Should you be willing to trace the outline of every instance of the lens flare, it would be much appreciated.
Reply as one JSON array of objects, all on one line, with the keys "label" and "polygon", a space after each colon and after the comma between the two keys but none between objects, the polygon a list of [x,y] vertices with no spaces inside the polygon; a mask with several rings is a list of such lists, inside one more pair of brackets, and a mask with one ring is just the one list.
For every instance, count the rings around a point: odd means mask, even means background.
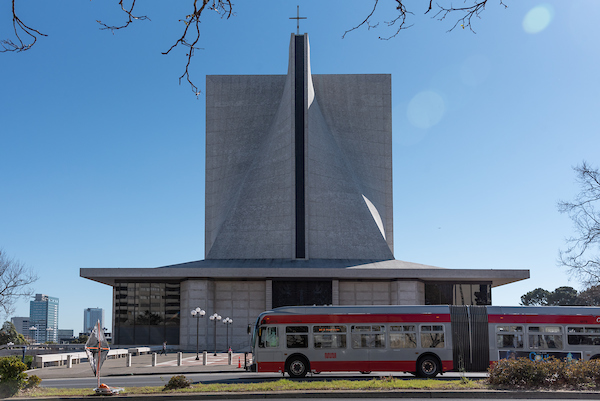
[{"label": "lens flare", "polygon": [[417,128],[426,129],[430,128],[439,123],[445,112],[445,104],[443,98],[438,93],[431,91],[423,91],[414,96],[409,103],[407,109],[407,115],[409,122]]},{"label": "lens flare", "polygon": [[523,22],[523,28],[526,33],[536,34],[542,31],[547,28],[552,20],[554,15],[554,11],[552,6],[548,4],[541,4],[531,9],[525,16]]}]

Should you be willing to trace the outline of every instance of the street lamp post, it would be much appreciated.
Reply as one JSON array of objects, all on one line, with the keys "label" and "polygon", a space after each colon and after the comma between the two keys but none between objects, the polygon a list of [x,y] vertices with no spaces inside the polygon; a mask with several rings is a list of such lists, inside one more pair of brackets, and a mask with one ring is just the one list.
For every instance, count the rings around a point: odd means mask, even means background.
[{"label": "street lamp post", "polygon": [[191,311],[191,316],[197,320],[197,328],[196,349],[197,353],[196,360],[199,360],[199,319],[205,316],[206,311],[198,307],[192,310]]},{"label": "street lamp post", "polygon": [[[46,336],[46,341],[49,342],[54,342],[54,337],[53,332],[54,328],[52,327],[45,328],[47,333]],[[51,341],[49,338],[50,336],[52,339]]]},{"label": "street lamp post", "polygon": [[38,343],[38,329],[37,324],[36,326],[32,326],[28,329],[31,331],[34,331],[35,335],[34,333],[35,342]]},{"label": "street lamp post", "polygon": [[226,326],[226,331],[227,347],[228,352],[230,348],[229,345],[228,329],[229,325],[233,323],[233,321],[231,318],[227,317],[224,320],[223,318],[223,322]]},{"label": "street lamp post", "polygon": [[215,349],[214,352],[214,356],[218,355],[216,350],[217,348],[216,341],[216,330],[217,322],[221,320],[223,318],[215,312],[214,314],[209,317],[209,319],[215,323],[214,330],[214,345]]}]

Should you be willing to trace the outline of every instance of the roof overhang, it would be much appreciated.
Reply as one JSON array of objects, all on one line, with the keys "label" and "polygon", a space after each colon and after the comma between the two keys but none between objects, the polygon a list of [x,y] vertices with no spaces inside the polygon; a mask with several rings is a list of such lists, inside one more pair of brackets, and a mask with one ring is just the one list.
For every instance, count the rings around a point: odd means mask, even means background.
[{"label": "roof overhang", "polygon": [[80,268],[80,276],[104,284],[114,286],[117,281],[182,281],[190,279],[254,280],[291,278],[295,279],[382,280],[419,280],[425,282],[490,282],[495,287],[530,278],[529,270],[497,269],[448,269],[397,260],[374,261],[370,260],[328,260],[322,259],[300,260],[248,260],[204,260],[155,268]]}]

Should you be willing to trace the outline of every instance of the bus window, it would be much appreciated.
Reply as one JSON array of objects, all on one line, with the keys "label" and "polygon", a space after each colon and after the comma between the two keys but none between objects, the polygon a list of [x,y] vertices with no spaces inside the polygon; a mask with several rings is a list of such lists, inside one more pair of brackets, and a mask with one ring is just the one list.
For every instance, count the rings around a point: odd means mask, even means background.
[{"label": "bus window", "polygon": [[313,336],[314,348],[346,348],[346,326],[313,326]]},{"label": "bus window", "polygon": [[[530,326],[528,330],[529,349],[563,349],[563,337],[561,333],[562,329],[560,326]],[[546,333],[554,333],[552,334],[544,334]]]},{"label": "bus window", "polygon": [[385,326],[374,325],[372,326],[352,326],[351,330],[352,332],[352,348],[385,348]]},{"label": "bus window", "polygon": [[377,348],[385,348],[385,326],[372,326],[372,331],[377,334],[373,334],[373,340],[372,347]]},{"label": "bus window", "polygon": [[445,345],[444,340],[444,327],[441,325],[422,325],[421,328],[421,336],[420,334],[421,346],[423,348],[444,348]]},{"label": "bus window", "polygon": [[271,348],[278,347],[278,342],[277,327],[263,327],[259,329],[259,342],[258,346],[261,348]]},{"label": "bus window", "polygon": [[567,332],[568,345],[600,345],[600,328],[592,327],[568,327]]},{"label": "bus window", "polygon": [[287,348],[308,348],[308,326],[287,326],[286,329],[286,344]]},{"label": "bus window", "polygon": [[496,327],[497,335],[497,348],[523,348],[523,326],[500,326],[500,325]]},{"label": "bus window", "polygon": [[390,326],[390,348],[416,348],[416,329],[414,325],[404,325],[402,326]]}]

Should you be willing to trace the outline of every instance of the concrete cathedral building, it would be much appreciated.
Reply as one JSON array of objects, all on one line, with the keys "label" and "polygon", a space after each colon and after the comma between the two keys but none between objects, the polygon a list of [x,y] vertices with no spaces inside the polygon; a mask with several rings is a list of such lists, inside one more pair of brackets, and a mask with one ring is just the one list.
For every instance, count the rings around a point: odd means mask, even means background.
[{"label": "concrete cathedral building", "polygon": [[190,311],[196,307],[233,319],[230,342],[234,350],[248,349],[251,342],[245,330],[262,311],[285,305],[356,305],[491,304],[491,288],[528,278],[529,270],[447,269],[394,259],[392,165],[391,77],[385,74],[319,75],[311,73],[308,35],[291,35],[287,75],[206,76],[206,145],[205,260],[155,268],[82,268],[81,276],[113,287],[113,343],[118,345],[170,343],[184,349],[195,349],[198,322],[200,349],[226,349],[226,327],[204,318],[192,317]]}]

